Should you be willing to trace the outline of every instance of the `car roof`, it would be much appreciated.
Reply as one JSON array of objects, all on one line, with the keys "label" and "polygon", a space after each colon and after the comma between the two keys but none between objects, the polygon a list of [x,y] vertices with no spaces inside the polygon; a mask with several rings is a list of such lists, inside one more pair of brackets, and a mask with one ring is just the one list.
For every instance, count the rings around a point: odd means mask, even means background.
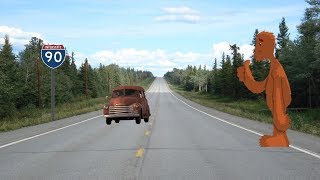
[{"label": "car roof", "polygon": [[132,89],[140,91],[145,91],[144,88],[143,88],[139,86],[119,86],[114,89],[113,90],[129,89]]}]

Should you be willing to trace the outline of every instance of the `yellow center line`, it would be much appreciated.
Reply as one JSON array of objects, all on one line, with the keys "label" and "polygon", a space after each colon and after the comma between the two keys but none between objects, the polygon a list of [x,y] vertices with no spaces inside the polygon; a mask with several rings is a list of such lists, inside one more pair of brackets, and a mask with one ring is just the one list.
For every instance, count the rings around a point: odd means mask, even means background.
[{"label": "yellow center line", "polygon": [[145,136],[148,136],[150,133],[150,131],[146,131],[145,134]]},{"label": "yellow center line", "polygon": [[142,157],[144,150],[143,148],[139,148],[136,153],[136,158],[138,158]]}]

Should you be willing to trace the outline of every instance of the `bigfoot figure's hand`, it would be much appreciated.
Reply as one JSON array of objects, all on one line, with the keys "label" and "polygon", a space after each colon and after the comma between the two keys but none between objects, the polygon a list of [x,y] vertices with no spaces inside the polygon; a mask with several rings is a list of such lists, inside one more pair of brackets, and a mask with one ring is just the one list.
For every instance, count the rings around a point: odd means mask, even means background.
[{"label": "bigfoot figure's hand", "polygon": [[243,66],[239,67],[238,67],[237,71],[237,75],[239,79],[239,81],[244,82],[246,78],[247,74],[246,73],[250,72],[247,70],[251,70],[249,68],[250,60],[246,60]]}]

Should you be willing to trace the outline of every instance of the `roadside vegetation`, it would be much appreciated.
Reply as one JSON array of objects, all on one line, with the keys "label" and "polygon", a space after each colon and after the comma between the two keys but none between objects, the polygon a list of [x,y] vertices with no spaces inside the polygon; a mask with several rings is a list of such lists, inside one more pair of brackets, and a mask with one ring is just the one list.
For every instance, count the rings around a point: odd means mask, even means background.
[{"label": "roadside vegetation", "polygon": [[[9,36],[5,35],[3,44],[0,48],[0,131],[6,131],[50,121],[51,83],[51,71],[40,59],[40,52],[44,41],[34,36],[20,53],[14,55],[12,46],[10,42]],[[55,74],[55,99],[57,110],[56,119],[67,117],[96,110],[103,107],[105,96],[111,93],[112,89],[120,85],[138,85],[147,86],[154,78],[153,74],[149,71],[136,70],[133,68],[124,68],[115,64],[103,65],[101,64],[97,67],[92,67],[87,58],[83,59],[75,59],[75,55],[72,51],[71,54],[67,55],[64,63],[58,68],[54,70]],[[77,67],[75,63],[80,61],[81,66]]]},{"label": "roadside vegetation", "polygon": [[[289,38],[288,28],[284,17],[279,24],[279,31],[276,35],[277,43],[275,55],[282,65],[287,75],[291,88],[292,101],[289,107],[289,114],[291,118],[291,128],[297,130],[313,134],[320,135],[320,43],[319,32],[320,26],[318,22],[320,21],[320,1],[305,1],[310,5],[306,9],[300,25],[297,26],[298,36],[293,40]],[[213,63],[213,68],[209,69],[205,66],[199,66],[189,65],[184,69],[179,69],[175,68],[171,71],[166,73],[164,77],[169,83],[173,85],[173,89],[187,98],[204,105],[223,111],[240,116],[256,120],[267,122],[272,122],[271,115],[266,105],[264,93],[254,94],[247,89],[237,76],[237,68],[243,65],[245,60],[239,52],[239,47],[235,44],[230,44],[230,52],[223,53],[221,59],[214,59]],[[255,61],[254,57],[251,57],[251,61],[250,68],[256,81],[261,81],[265,79],[269,72],[269,61],[259,62]],[[253,29],[252,45],[256,45],[256,37],[259,31]],[[219,67],[218,61],[221,63]]]},{"label": "roadside vegetation", "polygon": [[[182,87],[175,85],[169,84],[170,88],[174,91],[186,98],[199,104],[216,109],[220,111],[224,112],[241,117],[259,121],[267,123],[271,123],[273,122],[271,113],[268,108],[264,99],[261,98],[254,100],[245,99],[237,100],[236,101],[229,97],[224,97],[201,92],[187,91]],[[320,136],[320,109],[289,109],[289,115],[291,119],[291,129],[296,130],[307,133]]]},{"label": "roadside vegetation", "polygon": [[[39,108],[34,106],[32,107],[27,107],[16,112],[13,116],[2,118],[0,122],[0,132],[18,129],[23,127],[46,123],[51,121],[51,111],[50,107],[44,108]],[[61,119],[94,111],[98,110],[102,110],[103,104],[107,103],[105,97],[89,98],[83,96],[74,99],[68,102],[62,103],[57,105],[56,109],[55,120]],[[135,84],[143,87],[147,90],[153,81],[155,77],[151,77],[146,79]],[[104,94],[107,95],[109,94]]]}]

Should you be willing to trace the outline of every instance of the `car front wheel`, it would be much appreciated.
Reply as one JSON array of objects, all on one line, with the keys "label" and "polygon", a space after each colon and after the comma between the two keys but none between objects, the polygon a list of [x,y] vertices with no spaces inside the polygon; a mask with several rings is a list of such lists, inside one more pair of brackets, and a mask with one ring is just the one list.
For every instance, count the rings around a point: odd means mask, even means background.
[{"label": "car front wheel", "polygon": [[136,118],[135,122],[136,120],[136,124],[140,124],[141,120],[141,117],[137,117],[139,118]]},{"label": "car front wheel", "polygon": [[116,123],[119,123],[121,121],[119,120],[115,120]]},{"label": "car front wheel", "polygon": [[111,124],[111,119],[107,118],[106,119],[106,124],[109,125]]},{"label": "car front wheel", "polygon": [[144,120],[145,122],[149,122],[149,116],[148,118],[144,118]]}]

